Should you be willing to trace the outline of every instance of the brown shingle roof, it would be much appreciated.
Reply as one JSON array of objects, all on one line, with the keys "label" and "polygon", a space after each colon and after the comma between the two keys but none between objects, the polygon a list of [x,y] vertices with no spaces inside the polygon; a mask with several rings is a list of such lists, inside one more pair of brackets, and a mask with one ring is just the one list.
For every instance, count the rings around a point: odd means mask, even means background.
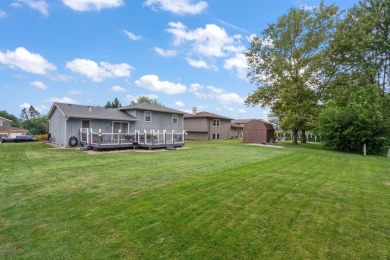
[{"label": "brown shingle roof", "polygon": [[226,117],[218,115],[213,113],[205,112],[200,112],[194,115],[190,114],[185,114],[184,117],[185,119],[196,118],[213,118],[217,119],[232,120],[231,118]]}]

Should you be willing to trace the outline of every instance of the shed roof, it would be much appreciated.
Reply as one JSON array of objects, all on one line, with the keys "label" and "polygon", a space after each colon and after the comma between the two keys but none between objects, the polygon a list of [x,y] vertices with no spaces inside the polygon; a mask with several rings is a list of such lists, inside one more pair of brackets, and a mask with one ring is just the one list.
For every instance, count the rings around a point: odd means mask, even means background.
[{"label": "shed roof", "polygon": [[177,114],[185,114],[185,112],[184,112],[166,107],[161,105],[144,103],[139,104],[130,106],[126,106],[118,109],[122,111],[131,110],[140,110],[153,111],[170,113]]},{"label": "shed roof", "polygon": [[192,114],[185,114],[184,117],[185,119],[196,118],[213,118],[217,119],[232,120],[231,118],[226,117],[218,115],[213,113],[205,112],[199,112],[194,115]]},{"label": "shed roof", "polygon": [[89,106],[72,104],[54,102],[49,112],[47,117],[50,118],[54,112],[55,108],[58,108],[64,116],[67,116],[73,118],[79,118],[100,119],[116,120],[125,121],[136,121],[136,118],[116,108],[109,108],[93,106]]}]

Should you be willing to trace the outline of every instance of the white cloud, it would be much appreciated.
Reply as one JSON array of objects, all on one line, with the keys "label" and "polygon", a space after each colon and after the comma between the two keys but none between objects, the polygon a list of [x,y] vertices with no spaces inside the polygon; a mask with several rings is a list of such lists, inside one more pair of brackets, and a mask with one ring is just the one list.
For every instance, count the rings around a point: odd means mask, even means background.
[{"label": "white cloud", "polygon": [[142,39],[142,36],[140,36],[126,30],[123,30],[123,31],[127,37],[131,40],[136,41]]},{"label": "white cloud", "polygon": [[248,112],[244,109],[239,109],[238,112],[242,114],[246,114],[244,113]]},{"label": "white cloud", "polygon": [[83,12],[84,11],[99,11],[106,8],[112,8],[119,7],[125,4],[123,0],[62,0],[64,4],[65,5],[74,10],[77,11]]},{"label": "white cloud", "polygon": [[20,8],[23,6],[19,3],[15,2],[13,3],[11,3],[10,6],[14,8]]},{"label": "white cloud", "polygon": [[56,70],[56,67],[50,63],[44,58],[41,55],[29,52],[28,50],[22,47],[18,47],[15,51],[0,52],[0,63],[8,65],[12,68],[16,67],[28,72],[36,74],[46,74],[50,71]]},{"label": "white cloud", "polygon": [[49,7],[47,3],[45,1],[41,0],[37,1],[38,0],[16,0],[19,2],[24,4],[28,6],[32,9],[39,11],[42,14],[46,16],[48,16],[49,15],[48,8]]},{"label": "white cloud", "polygon": [[23,109],[24,108],[28,109],[28,107],[29,109],[31,105],[28,103],[24,103],[18,106]]},{"label": "white cloud", "polygon": [[73,95],[79,95],[83,92],[80,90],[72,90],[68,92],[70,93],[68,94]]},{"label": "white cloud", "polygon": [[192,14],[192,15],[201,13],[202,12],[208,7],[207,3],[203,1],[195,2],[197,3],[191,3],[194,1],[188,0],[146,0],[145,3],[146,6],[151,6],[155,11],[157,7],[158,8],[162,10],[171,12],[180,15]]},{"label": "white cloud", "polygon": [[125,91],[127,90],[122,87],[117,85],[113,85],[111,89],[114,91],[119,92],[127,92]]},{"label": "white cloud", "polygon": [[0,20],[5,19],[7,17],[7,13],[4,11],[0,9]]},{"label": "white cloud", "polygon": [[45,90],[47,89],[47,86],[42,82],[38,81],[34,81],[29,83],[31,84],[31,85],[37,88]]},{"label": "white cloud", "polygon": [[186,105],[184,103],[180,101],[176,101],[175,104],[175,105],[179,107],[183,107]]},{"label": "white cloud", "polygon": [[187,61],[190,66],[197,68],[202,68],[214,70],[218,70],[218,69],[215,65],[209,64],[206,61],[202,60],[195,60],[190,58],[186,58]]},{"label": "white cloud", "polygon": [[134,101],[136,101],[139,97],[144,96],[145,96],[151,99],[158,99],[158,96],[153,94],[140,94],[142,95],[137,95],[135,96],[131,95],[127,95],[126,98],[129,102]]},{"label": "white cloud", "polygon": [[155,51],[161,56],[166,57],[173,57],[177,55],[177,51],[173,50],[165,50],[158,47],[155,47]]},{"label": "white cloud", "polygon": [[213,86],[209,86],[205,87],[198,83],[193,83],[195,84],[191,84],[188,91],[194,94],[199,98],[202,99],[213,99],[217,100],[220,104],[227,105],[233,103],[244,104],[244,98],[239,96],[237,93],[233,92],[227,92],[224,89]]},{"label": "white cloud", "polygon": [[233,92],[229,93],[228,93],[223,89],[212,86],[208,86],[207,89],[209,89],[213,95],[214,98],[218,100],[218,102],[225,105],[229,104],[234,103],[244,104],[244,98],[240,97],[238,94]]},{"label": "white cloud", "polygon": [[189,92],[190,92],[197,96],[198,98],[203,99],[211,98],[210,96],[206,94],[201,92],[204,87],[198,83],[194,83],[190,85]]},{"label": "white cloud", "polygon": [[135,84],[140,87],[145,88],[151,91],[155,91],[162,92],[168,94],[177,94],[182,93],[186,91],[186,86],[183,85],[179,83],[174,83],[167,81],[160,81],[158,76],[154,75],[145,75],[140,78],[140,79],[135,81]]},{"label": "white cloud", "polygon": [[68,69],[75,73],[79,74],[88,78],[95,82],[99,82],[107,78],[130,77],[130,70],[132,69],[131,65],[125,63],[117,64],[111,64],[107,62],[100,62],[98,65],[95,61],[77,58],[70,62],[67,62],[66,67]]},{"label": "white cloud", "polygon": [[65,97],[60,98],[56,97],[52,97],[48,99],[50,100],[49,101],[53,103],[54,102],[63,103],[76,104],[80,103],[78,101],[71,98]]},{"label": "white cloud", "polygon": [[166,30],[174,36],[174,45],[177,46],[181,45],[184,43],[191,43],[191,49],[197,54],[208,57],[222,57],[226,55],[225,51],[233,45],[235,41],[234,38],[229,36],[224,29],[214,24],[206,24],[205,28],[198,28],[192,31],[188,30],[185,25],[179,22],[170,22],[169,25],[171,27]]},{"label": "white cloud", "polygon": [[237,77],[241,78],[242,79],[246,79],[247,69],[246,59],[245,55],[241,53],[242,54],[236,54],[236,56],[225,60],[224,68],[228,70],[231,70],[236,69]]}]

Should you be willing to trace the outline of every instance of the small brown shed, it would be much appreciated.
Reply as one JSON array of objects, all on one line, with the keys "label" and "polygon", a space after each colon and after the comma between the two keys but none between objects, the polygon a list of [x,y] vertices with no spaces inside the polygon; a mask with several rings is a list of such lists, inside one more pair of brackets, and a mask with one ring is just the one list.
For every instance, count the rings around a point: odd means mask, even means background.
[{"label": "small brown shed", "polygon": [[271,123],[256,119],[254,119],[245,124],[244,128],[243,129],[243,142],[248,143],[263,143],[270,142],[270,140],[274,138],[274,129]]}]

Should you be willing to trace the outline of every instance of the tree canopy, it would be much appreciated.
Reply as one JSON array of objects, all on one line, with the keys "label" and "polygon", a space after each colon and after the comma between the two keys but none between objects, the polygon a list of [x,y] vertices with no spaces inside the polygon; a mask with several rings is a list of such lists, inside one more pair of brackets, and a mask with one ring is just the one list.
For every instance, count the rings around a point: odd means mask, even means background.
[{"label": "tree canopy", "polygon": [[319,99],[319,91],[324,83],[323,79],[326,57],[325,47],[329,44],[337,18],[338,9],[334,5],[327,7],[322,3],[313,10],[291,8],[288,13],[280,17],[276,23],[271,24],[262,32],[261,36],[252,37],[250,48],[246,54],[249,70],[248,78],[260,87],[246,99],[246,105],[259,105],[271,108],[271,116],[284,129],[291,129],[293,133],[293,142],[297,143],[296,135],[299,129],[303,131],[313,128]]},{"label": "tree canopy", "polygon": [[134,100],[131,101],[130,105],[135,105],[144,103],[151,104],[161,105],[161,103],[156,100],[158,99],[151,98],[147,96],[142,95],[140,96]]},{"label": "tree canopy", "polygon": [[118,108],[122,107],[121,103],[117,97],[116,96],[112,102],[108,101],[105,106],[105,108]]}]

